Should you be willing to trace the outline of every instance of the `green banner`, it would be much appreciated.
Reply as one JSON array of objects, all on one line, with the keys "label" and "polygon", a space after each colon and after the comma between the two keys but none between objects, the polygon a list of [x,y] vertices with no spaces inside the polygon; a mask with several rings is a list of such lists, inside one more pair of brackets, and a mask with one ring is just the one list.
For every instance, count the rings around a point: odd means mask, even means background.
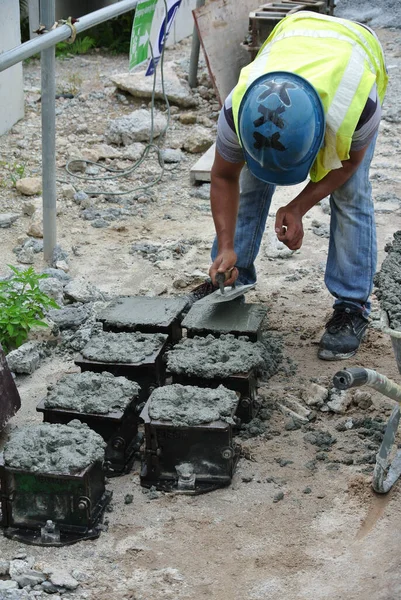
[{"label": "green banner", "polygon": [[131,69],[147,60],[148,56],[148,45],[154,12],[158,0],[143,0],[137,4],[136,8],[131,37],[129,63],[129,69]]}]

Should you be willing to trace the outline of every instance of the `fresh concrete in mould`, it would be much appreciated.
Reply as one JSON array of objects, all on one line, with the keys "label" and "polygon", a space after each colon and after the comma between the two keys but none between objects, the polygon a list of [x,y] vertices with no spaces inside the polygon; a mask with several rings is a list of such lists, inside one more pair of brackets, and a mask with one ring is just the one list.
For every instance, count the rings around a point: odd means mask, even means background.
[{"label": "fresh concrete in mould", "polygon": [[82,350],[82,354],[84,358],[89,360],[107,363],[139,364],[143,363],[161,349],[167,339],[167,335],[163,334],[124,333],[102,332],[101,334],[94,336]]},{"label": "fresh concrete in mould", "polygon": [[254,304],[242,304],[235,301],[212,305],[205,303],[195,303],[190,310],[183,321],[182,326],[190,330],[210,330],[223,333],[234,332],[252,334],[257,334],[266,315],[267,311],[265,306]]},{"label": "fresh concrete in mould", "polygon": [[168,354],[168,369],[173,373],[209,378],[219,378],[247,372],[253,369],[260,370],[264,368],[265,364],[264,354],[266,350],[265,346],[260,342],[252,343],[245,335],[237,338],[230,334],[215,338],[212,334],[205,337],[195,336],[194,338],[181,340]]},{"label": "fresh concrete in mould", "polygon": [[121,297],[114,300],[99,315],[98,319],[107,326],[122,327],[132,327],[136,325],[159,326],[168,327],[179,317],[186,306],[187,302],[186,298],[165,298],[140,296],[138,297]]},{"label": "fresh concrete in mould", "polygon": [[227,389],[221,385],[216,389],[202,388],[194,386],[185,386],[176,384],[156,388],[152,393],[149,400],[148,411],[150,417],[155,420],[168,421],[177,426],[193,426],[220,420],[231,424],[235,423],[232,418],[238,403],[238,395],[233,391]]},{"label": "fresh concrete in mould", "polygon": [[380,271],[376,275],[374,281],[378,289],[376,293],[383,311],[387,313],[389,320],[390,327],[397,330],[401,330],[401,230],[394,233],[392,245],[391,243],[386,249],[388,254],[382,264]]},{"label": "fresh concrete in mould", "polygon": [[73,474],[81,471],[95,462],[104,460],[104,449],[106,445],[101,436],[93,431],[86,425],[77,420],[73,420],[67,425],[43,423],[38,425],[34,424],[15,430],[11,435],[5,446],[4,453],[5,464],[10,467],[38,473]]},{"label": "fresh concrete in mould", "polygon": [[123,377],[116,377],[106,372],[98,373],[86,372],[66,375],[55,384],[48,387],[48,393],[44,403],[45,407],[76,411],[81,413],[98,414],[106,414],[116,411],[124,411],[133,398],[137,397],[140,389],[138,384]]}]

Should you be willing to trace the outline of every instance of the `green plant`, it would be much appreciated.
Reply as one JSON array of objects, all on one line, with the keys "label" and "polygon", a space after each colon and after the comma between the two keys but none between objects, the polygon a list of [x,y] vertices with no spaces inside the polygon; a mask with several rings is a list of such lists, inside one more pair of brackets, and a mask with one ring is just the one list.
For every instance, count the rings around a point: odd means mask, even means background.
[{"label": "green plant", "polygon": [[78,36],[75,41],[71,44],[65,42],[61,42],[56,45],[56,57],[63,58],[69,55],[79,55],[87,53],[90,49],[96,46],[96,40],[88,36],[80,37]]},{"label": "green plant", "polygon": [[59,94],[68,93],[73,94],[74,96],[78,94],[81,88],[83,81],[82,77],[77,73],[71,73],[68,77],[68,81],[59,84],[57,88]]},{"label": "green plant", "polygon": [[26,340],[30,329],[34,326],[48,327],[46,323],[40,320],[45,316],[45,310],[51,308],[59,308],[56,302],[40,290],[39,281],[49,276],[45,274],[37,274],[32,267],[22,271],[8,264],[14,275],[10,280],[0,281],[0,342],[6,352],[18,347]]},{"label": "green plant", "polygon": [[18,180],[24,177],[25,173],[25,165],[17,162],[12,163],[8,163],[4,161],[0,161],[0,167],[4,168],[6,172],[5,176],[0,177],[0,187],[7,187],[7,183],[10,182],[12,187],[16,187],[16,184]]}]

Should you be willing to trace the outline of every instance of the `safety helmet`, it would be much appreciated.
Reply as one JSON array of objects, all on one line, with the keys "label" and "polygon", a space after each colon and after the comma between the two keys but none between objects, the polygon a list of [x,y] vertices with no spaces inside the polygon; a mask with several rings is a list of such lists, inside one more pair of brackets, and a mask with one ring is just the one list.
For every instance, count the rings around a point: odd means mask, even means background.
[{"label": "safety helmet", "polygon": [[301,76],[286,71],[273,71],[258,77],[247,89],[240,103],[238,118],[238,133],[248,167],[254,176],[265,182],[281,185],[293,185],[305,180],[323,141],[325,129],[325,118],[322,102],[314,87]]}]

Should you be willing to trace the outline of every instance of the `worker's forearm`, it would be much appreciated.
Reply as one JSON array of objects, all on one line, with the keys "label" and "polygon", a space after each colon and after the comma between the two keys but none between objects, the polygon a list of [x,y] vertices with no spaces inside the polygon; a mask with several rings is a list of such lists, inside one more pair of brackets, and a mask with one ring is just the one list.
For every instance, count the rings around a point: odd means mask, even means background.
[{"label": "worker's forearm", "polygon": [[291,206],[295,206],[302,217],[315,205],[324,198],[343,185],[352,175],[356,170],[359,165],[347,164],[341,168],[331,171],[321,180],[318,182],[309,182],[299,195],[288,205]]},{"label": "worker's forearm", "polygon": [[218,241],[218,250],[220,251],[233,249],[234,245],[234,239],[238,209],[239,201],[239,183],[235,180],[229,180],[222,178],[212,176],[211,189],[211,208]]}]

